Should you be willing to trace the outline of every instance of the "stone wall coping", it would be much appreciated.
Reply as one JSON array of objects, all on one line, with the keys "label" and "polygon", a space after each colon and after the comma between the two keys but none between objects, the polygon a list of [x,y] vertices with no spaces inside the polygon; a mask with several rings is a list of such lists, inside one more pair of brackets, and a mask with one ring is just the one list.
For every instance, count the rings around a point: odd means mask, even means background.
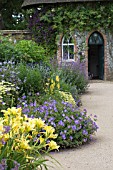
[{"label": "stone wall coping", "polygon": [[28,30],[0,30],[0,33],[7,34],[22,34],[20,33],[25,34],[30,34],[32,33]]}]

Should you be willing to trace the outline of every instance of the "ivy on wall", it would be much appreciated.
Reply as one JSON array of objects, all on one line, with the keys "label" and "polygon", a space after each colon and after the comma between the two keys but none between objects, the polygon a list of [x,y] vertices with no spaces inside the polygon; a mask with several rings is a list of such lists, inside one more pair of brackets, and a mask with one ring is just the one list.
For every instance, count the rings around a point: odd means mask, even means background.
[{"label": "ivy on wall", "polygon": [[55,52],[57,47],[56,43],[58,35],[63,34],[67,34],[71,32],[74,33],[76,29],[77,30],[82,32],[85,31],[98,30],[102,29],[112,31],[113,29],[113,2],[106,2],[108,3],[102,2],[96,2],[88,3],[85,2],[81,3],[66,3],[54,5],[49,5],[51,4],[40,6],[36,9],[29,22],[29,28],[32,32],[36,40],[39,44],[43,44],[44,47],[48,49],[48,54],[51,54]]}]

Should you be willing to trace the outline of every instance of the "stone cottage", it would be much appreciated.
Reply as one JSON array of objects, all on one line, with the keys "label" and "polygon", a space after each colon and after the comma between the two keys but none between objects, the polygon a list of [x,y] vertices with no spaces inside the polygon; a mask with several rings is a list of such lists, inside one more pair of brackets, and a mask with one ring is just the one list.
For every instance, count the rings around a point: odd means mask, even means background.
[{"label": "stone cottage", "polygon": [[[113,34],[108,30],[110,29],[98,28],[100,29],[91,28],[93,29],[89,31],[79,32],[79,30],[75,30],[74,35],[69,35],[69,37],[65,39],[65,36],[61,35],[59,39],[58,45],[57,58],[59,63],[62,62],[68,62],[75,61],[78,56],[78,59],[81,55],[85,57],[86,65],[87,75],[90,74],[94,79],[109,80],[113,80]],[[52,4],[56,5],[57,6],[62,3],[62,4],[69,3],[81,3],[79,4],[86,3],[90,3],[93,5],[96,3],[105,3],[105,5],[110,2],[112,6],[113,4],[113,0],[24,0],[24,2],[22,6],[23,8],[36,7],[41,4],[46,5],[46,6]],[[81,51],[80,48],[84,44],[86,45],[85,49],[84,46]],[[70,53],[70,48],[73,52]],[[106,20],[108,19],[107,17]]]}]

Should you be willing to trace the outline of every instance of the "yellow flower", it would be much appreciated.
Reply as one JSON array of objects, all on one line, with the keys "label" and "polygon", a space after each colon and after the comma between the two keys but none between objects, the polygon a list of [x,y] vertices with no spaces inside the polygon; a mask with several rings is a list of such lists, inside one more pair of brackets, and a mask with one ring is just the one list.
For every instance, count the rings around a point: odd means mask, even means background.
[{"label": "yellow flower", "polygon": [[59,90],[60,88],[60,84],[58,82],[57,87]]},{"label": "yellow flower", "polygon": [[4,135],[4,141],[6,142],[10,137],[10,135],[8,133]]},{"label": "yellow flower", "polygon": [[51,83],[55,82],[53,81],[55,80],[51,79]]},{"label": "yellow flower", "polygon": [[45,124],[44,121],[43,121],[39,118],[40,119],[36,118],[34,119],[35,121],[35,126],[36,126],[41,129],[42,128],[43,128]]},{"label": "yellow flower", "polygon": [[40,139],[40,144],[44,143],[45,141],[44,137],[43,139],[42,136],[40,136],[39,141]]},{"label": "yellow flower", "polygon": [[56,85],[52,84],[50,86],[50,91],[53,92],[55,86]]},{"label": "yellow flower", "polygon": [[56,131],[55,130],[52,126],[46,126],[45,125],[44,130],[46,130],[46,134],[49,135],[47,134],[52,134]]},{"label": "yellow flower", "polygon": [[53,139],[57,138],[58,134],[51,134],[47,137],[49,138],[53,138]]},{"label": "yellow flower", "polygon": [[29,122],[23,122],[23,127],[21,127],[21,131],[23,131],[28,132],[33,130],[34,126],[33,127],[30,123],[29,125]]},{"label": "yellow flower", "polygon": [[30,145],[28,144],[29,140],[24,139],[23,135],[22,137],[19,141],[19,148],[22,149],[26,149],[27,150],[31,149]]},{"label": "yellow flower", "polygon": [[3,131],[3,122],[0,122],[0,135]]},{"label": "yellow flower", "polygon": [[56,76],[56,81],[59,82],[59,76]]},{"label": "yellow flower", "polygon": [[52,150],[57,149],[57,151],[60,146],[58,146],[56,142],[52,140],[53,141],[50,141],[49,145],[48,143],[49,149],[50,150]]}]

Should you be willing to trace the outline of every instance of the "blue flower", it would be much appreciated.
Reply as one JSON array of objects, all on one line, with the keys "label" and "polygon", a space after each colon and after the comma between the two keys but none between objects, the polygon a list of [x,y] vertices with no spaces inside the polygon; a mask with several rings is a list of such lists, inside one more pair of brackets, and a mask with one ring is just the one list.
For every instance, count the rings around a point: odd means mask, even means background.
[{"label": "blue flower", "polygon": [[66,135],[64,134],[62,134],[62,139],[65,140],[66,139]]},{"label": "blue flower", "polygon": [[83,130],[82,133],[84,135],[88,135],[88,131],[87,130]]},{"label": "blue flower", "polygon": [[71,135],[70,138],[71,142],[73,139],[73,137]]},{"label": "blue flower", "polygon": [[74,121],[76,125],[80,124],[80,121],[78,120],[76,120]]},{"label": "blue flower", "polygon": [[76,126],[77,125],[73,125],[71,126],[73,131],[75,131],[77,129]]},{"label": "blue flower", "polygon": [[63,126],[65,125],[63,121],[61,119],[58,123],[58,125]]}]

